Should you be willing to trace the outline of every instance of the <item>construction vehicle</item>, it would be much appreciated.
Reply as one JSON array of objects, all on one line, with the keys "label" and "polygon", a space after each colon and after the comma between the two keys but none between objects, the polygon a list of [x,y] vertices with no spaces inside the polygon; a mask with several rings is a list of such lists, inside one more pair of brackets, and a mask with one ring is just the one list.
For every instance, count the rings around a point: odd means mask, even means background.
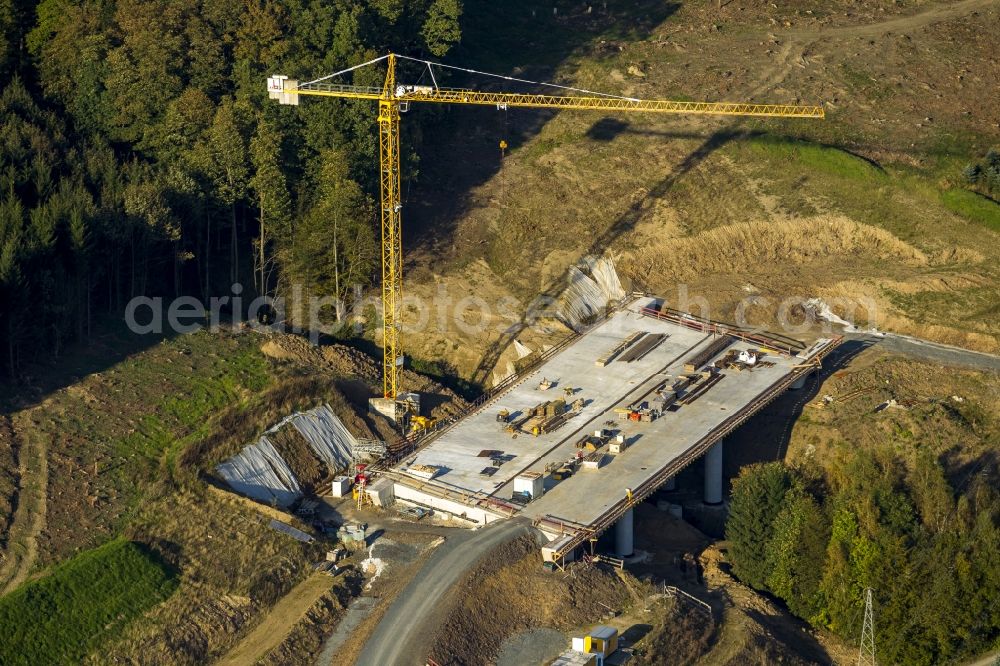
[{"label": "construction vehicle", "polygon": [[550,476],[553,480],[560,481],[564,480],[570,477],[574,472],[573,467],[568,465],[564,465],[551,472]]},{"label": "construction vehicle", "polygon": [[[400,174],[399,128],[401,115],[414,103],[458,104],[486,106],[505,111],[509,108],[540,108],[627,113],[657,113],[793,118],[824,118],[822,106],[809,106],[661,100],[647,100],[594,92],[566,86],[521,80],[522,83],[556,88],[560,94],[514,93],[438,87],[435,70],[462,68],[390,53],[364,63],[306,82],[300,82],[283,75],[273,75],[267,79],[268,96],[282,104],[298,105],[302,95],[373,101],[378,102],[380,198],[382,257],[383,349],[383,399],[395,399],[399,395],[403,361],[401,339],[402,307],[402,255],[401,238],[402,202]],[[336,77],[382,62],[387,66],[382,87],[361,86],[330,82]],[[400,59],[417,63],[429,73],[432,85],[414,85],[397,82],[397,63]],[[508,77],[481,72],[472,73],[512,80]]]},{"label": "construction vehicle", "polygon": [[510,411],[506,409],[502,409],[497,413],[496,420],[498,423],[505,424],[509,423],[511,416]]},{"label": "construction vehicle", "polygon": [[416,433],[429,430],[435,427],[437,423],[437,419],[432,417],[418,416],[413,416],[410,420],[410,424],[411,432]]}]

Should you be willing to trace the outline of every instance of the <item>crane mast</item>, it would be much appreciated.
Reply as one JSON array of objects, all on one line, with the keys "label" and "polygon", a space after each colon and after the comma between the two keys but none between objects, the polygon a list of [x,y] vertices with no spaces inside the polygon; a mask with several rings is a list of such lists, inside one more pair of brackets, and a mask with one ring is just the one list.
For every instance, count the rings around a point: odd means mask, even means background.
[{"label": "crane mast", "polygon": [[[514,108],[549,108],[553,109],[733,116],[799,118],[824,118],[823,106],[813,106],[658,100],[647,100],[603,94],[555,95],[494,92],[440,87],[399,84],[396,77],[397,54],[390,54],[311,82],[301,83],[280,74],[268,78],[268,95],[283,104],[298,105],[300,95],[378,101],[382,286],[383,322],[383,397],[394,400],[400,395],[403,358],[401,338],[402,290],[401,202],[399,140],[400,114],[412,103],[431,103],[494,106],[499,109]],[[387,70],[382,88],[339,84],[324,82],[334,76],[386,59]],[[438,63],[421,61],[429,67]]]},{"label": "crane mast", "polygon": [[395,56],[390,54],[385,82],[379,102],[380,190],[380,209],[382,244],[383,362],[383,397],[394,399],[399,395],[403,361],[401,350],[402,284],[402,252],[401,243],[402,217],[401,213],[399,141],[400,102],[395,97]]}]

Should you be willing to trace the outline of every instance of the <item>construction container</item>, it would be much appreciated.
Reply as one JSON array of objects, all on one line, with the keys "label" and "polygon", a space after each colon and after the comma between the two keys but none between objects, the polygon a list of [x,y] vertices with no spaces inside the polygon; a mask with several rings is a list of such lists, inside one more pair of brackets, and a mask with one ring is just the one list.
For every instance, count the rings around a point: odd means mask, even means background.
[{"label": "construction container", "polygon": [[588,470],[596,470],[603,466],[605,457],[602,453],[593,453],[583,458],[582,465],[583,469]]},{"label": "construction container", "polygon": [[365,489],[374,506],[383,507],[390,506],[394,501],[394,483],[391,478],[383,477],[373,482],[373,483]]},{"label": "construction container", "polygon": [[400,392],[397,397],[397,401],[405,404],[407,409],[411,414],[418,415],[420,414],[420,394],[416,392]]},{"label": "construction container", "polygon": [[351,483],[351,479],[346,476],[336,476],[331,483],[331,496],[336,497],[344,497],[350,495]]},{"label": "construction container", "polygon": [[518,475],[514,480],[514,492],[520,492],[528,494],[532,499],[536,499],[542,495],[544,491],[544,478],[541,473],[528,471]]},{"label": "construction container", "polygon": [[628,445],[624,435],[618,435],[609,445],[609,452],[612,454],[620,454],[626,449]]},{"label": "construction container", "polygon": [[589,632],[588,636],[591,640],[591,649],[587,652],[599,654],[603,657],[605,657],[616,651],[618,646],[618,630],[613,627],[601,625],[596,627]]}]

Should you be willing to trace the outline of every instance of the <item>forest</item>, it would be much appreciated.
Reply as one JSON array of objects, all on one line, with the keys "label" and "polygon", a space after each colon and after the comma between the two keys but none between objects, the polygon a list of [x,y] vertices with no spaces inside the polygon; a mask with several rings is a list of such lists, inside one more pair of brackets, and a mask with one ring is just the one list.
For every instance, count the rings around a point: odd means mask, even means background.
[{"label": "forest", "polygon": [[960,481],[950,480],[939,462],[927,451],[920,452],[912,462],[904,463],[886,446],[869,451],[860,451],[827,471],[811,465],[790,467],[780,461],[746,467],[734,482],[731,509],[726,531],[733,571],[743,582],[782,599],[791,612],[817,626],[825,627],[857,644],[862,630],[864,589],[873,588],[879,662],[932,665],[952,662],[988,649],[1000,634],[1000,528],[1000,492],[976,465],[959,475]]},{"label": "forest", "polygon": [[[286,108],[267,101],[265,82],[269,73],[325,74],[394,50],[424,57],[443,57],[460,39],[461,0],[333,0],[3,0],[0,13],[0,180],[0,374],[15,378],[39,356],[57,357],[69,342],[87,338],[100,317],[120,313],[131,297],[192,295],[206,300],[240,282],[245,294],[272,295],[295,283],[307,292],[348,299],[356,285],[367,286],[374,278],[378,253],[374,227],[375,116],[364,102],[337,101]],[[405,158],[415,163],[415,140],[403,146]],[[380,73],[374,70],[356,83],[377,84]]]}]

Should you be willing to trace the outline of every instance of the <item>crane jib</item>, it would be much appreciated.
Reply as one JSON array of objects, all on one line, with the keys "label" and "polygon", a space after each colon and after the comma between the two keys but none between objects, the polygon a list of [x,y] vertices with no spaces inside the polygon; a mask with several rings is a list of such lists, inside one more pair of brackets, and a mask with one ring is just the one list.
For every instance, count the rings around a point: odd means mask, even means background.
[{"label": "crane jib", "polygon": [[[543,108],[687,114],[803,118],[825,118],[823,106],[813,105],[763,104],[732,102],[702,102],[663,100],[649,100],[619,97],[594,97],[567,95],[522,94],[441,88],[426,86],[398,86],[390,98],[402,102],[414,102],[495,106],[499,105],[516,108]],[[311,84],[283,92],[290,94],[333,97],[337,98],[383,100],[383,90],[379,88],[328,84]]]}]

